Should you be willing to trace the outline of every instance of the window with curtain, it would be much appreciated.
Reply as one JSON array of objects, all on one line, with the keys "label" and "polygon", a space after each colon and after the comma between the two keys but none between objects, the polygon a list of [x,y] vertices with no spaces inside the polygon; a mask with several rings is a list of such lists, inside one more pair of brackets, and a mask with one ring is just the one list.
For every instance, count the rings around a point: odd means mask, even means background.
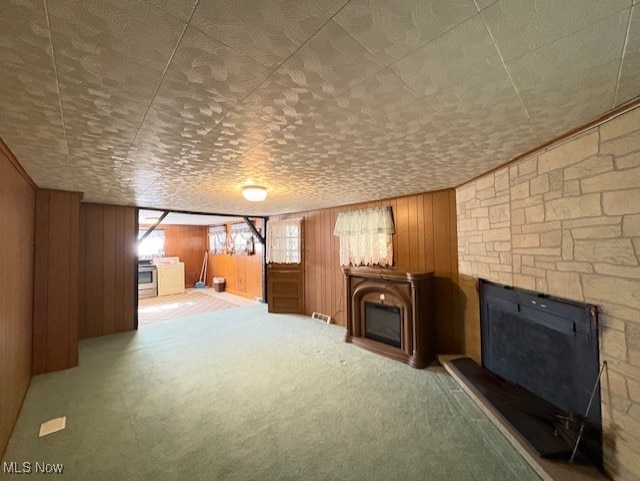
[{"label": "window with curtain", "polygon": [[359,266],[368,265],[389,266],[393,265],[393,247],[392,236],[395,230],[391,206],[378,208],[339,213],[333,234],[340,237],[340,266]]},{"label": "window with curtain", "polygon": [[[154,256],[164,256],[165,231],[160,229],[156,229],[138,245],[138,256],[141,258],[150,258]],[[141,238],[148,229],[140,229],[139,231],[138,238]]]},{"label": "window with curtain", "polygon": [[267,263],[299,264],[301,260],[302,236],[302,218],[296,218],[294,219],[288,219],[270,220],[267,224],[267,244],[266,249]]},{"label": "window with curtain", "polygon": [[228,248],[227,245],[227,232],[226,225],[218,225],[214,226],[209,226],[209,250],[211,254],[225,254]]},{"label": "window with curtain", "polygon": [[246,223],[242,222],[242,223],[231,224],[230,229],[230,253],[234,255],[250,255],[254,254],[254,237],[253,233]]}]

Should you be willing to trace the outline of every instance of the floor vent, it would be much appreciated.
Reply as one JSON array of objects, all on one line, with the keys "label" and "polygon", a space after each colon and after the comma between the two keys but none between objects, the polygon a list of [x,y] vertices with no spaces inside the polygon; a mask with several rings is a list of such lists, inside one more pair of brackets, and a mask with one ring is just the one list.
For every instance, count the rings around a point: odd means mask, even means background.
[{"label": "floor vent", "polygon": [[326,315],[321,313],[313,312],[311,317],[314,319],[330,324],[332,320],[331,316]]}]

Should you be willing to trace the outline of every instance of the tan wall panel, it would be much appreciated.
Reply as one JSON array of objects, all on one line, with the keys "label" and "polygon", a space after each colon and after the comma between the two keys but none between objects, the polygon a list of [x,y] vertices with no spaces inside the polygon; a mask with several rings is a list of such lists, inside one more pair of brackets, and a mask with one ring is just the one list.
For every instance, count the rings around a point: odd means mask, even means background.
[{"label": "tan wall panel", "polygon": [[[217,254],[209,254],[207,270],[207,284],[211,286],[213,277],[224,277],[226,282],[226,291],[244,297],[253,299],[257,298],[261,299],[263,294],[263,269],[264,247],[257,240],[254,245],[254,254],[249,256],[243,255]],[[262,220],[258,219],[253,221],[259,231],[262,227]]]},{"label": "tan wall panel", "polygon": [[79,275],[80,283],[79,295],[80,314],[78,331],[80,339],[112,334],[134,329],[135,311],[137,263],[137,252],[136,209],[132,207],[116,206],[88,203],[81,203],[80,208],[80,253]]},{"label": "tan wall panel", "polygon": [[179,257],[181,261],[185,264],[185,287],[192,288],[199,279],[204,255],[207,250],[207,226],[169,225],[162,225],[157,228],[165,230],[165,255],[168,257]]},{"label": "tan wall panel", "polygon": [[34,263],[35,186],[23,171],[5,144],[0,140],[0,227],[0,274],[0,351],[0,459],[4,452],[31,378],[32,364],[32,338]]},{"label": "tan wall panel", "polygon": [[81,193],[38,189],[36,196],[36,219],[34,276],[36,280],[34,294],[33,342],[34,360],[32,368],[33,375],[68,368],[77,365],[77,339],[79,306],[78,295],[79,273],[78,267],[79,253],[79,225],[80,221],[79,206],[82,197]]}]

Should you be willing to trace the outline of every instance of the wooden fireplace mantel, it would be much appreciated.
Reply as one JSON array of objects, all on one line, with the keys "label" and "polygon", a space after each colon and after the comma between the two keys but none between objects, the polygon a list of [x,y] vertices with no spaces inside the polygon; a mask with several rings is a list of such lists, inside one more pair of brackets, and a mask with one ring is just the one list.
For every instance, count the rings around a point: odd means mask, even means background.
[{"label": "wooden fireplace mantel", "polygon": [[[343,267],[346,284],[347,312],[347,330],[345,341],[355,344],[365,349],[406,363],[417,369],[425,368],[435,357],[435,323],[432,317],[433,305],[433,272],[407,272],[395,269],[364,267]],[[401,348],[393,346],[365,337],[365,302],[374,302],[401,308]],[[385,299],[381,302],[381,294]]]}]

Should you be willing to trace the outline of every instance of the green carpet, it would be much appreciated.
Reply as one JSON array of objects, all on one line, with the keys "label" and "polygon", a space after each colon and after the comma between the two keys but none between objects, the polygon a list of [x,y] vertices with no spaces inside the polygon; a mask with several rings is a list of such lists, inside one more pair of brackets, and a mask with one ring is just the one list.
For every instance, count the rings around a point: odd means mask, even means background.
[{"label": "green carpet", "polygon": [[[138,331],[80,342],[80,367],[34,377],[3,461],[62,463],[66,480],[394,480],[540,480],[535,473],[453,380],[440,368],[418,370],[344,343],[344,328],[323,324],[303,316],[267,314],[265,305],[258,304],[145,327]],[[43,438],[37,438],[40,423],[65,414],[68,428]]]}]

